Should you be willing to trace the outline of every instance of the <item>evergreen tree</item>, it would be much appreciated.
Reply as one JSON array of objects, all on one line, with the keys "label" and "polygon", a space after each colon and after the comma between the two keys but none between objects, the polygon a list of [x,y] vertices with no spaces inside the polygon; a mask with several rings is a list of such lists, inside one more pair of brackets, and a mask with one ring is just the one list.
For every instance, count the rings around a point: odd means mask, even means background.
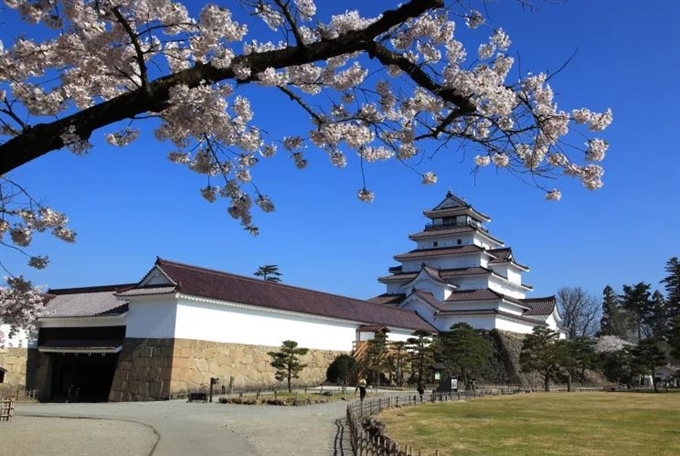
[{"label": "evergreen tree", "polygon": [[642,340],[646,327],[649,322],[652,315],[652,305],[650,289],[652,285],[642,282],[631,286],[623,285],[623,294],[620,298],[621,306],[630,315],[637,337],[637,341]]},{"label": "evergreen tree", "polygon": [[630,389],[634,377],[640,374],[638,366],[634,359],[633,352],[634,347],[627,346],[618,351],[604,352],[600,354],[600,361],[603,373],[609,381],[626,384]]},{"label": "evergreen tree", "polygon": [[594,351],[594,344],[593,340],[587,337],[578,337],[574,339],[566,339],[555,341],[560,367],[567,377],[567,381],[568,391],[571,391],[572,382],[574,378],[579,377],[582,382],[585,377],[585,371],[595,365],[597,358]]},{"label": "evergreen tree", "polygon": [[386,365],[388,349],[387,342],[387,334],[383,331],[377,331],[374,336],[374,338],[368,341],[368,345],[365,357],[363,359],[363,368],[371,384],[379,384],[380,376]]},{"label": "evergreen tree", "polygon": [[650,301],[650,311],[646,323],[648,336],[660,340],[666,338],[668,334],[669,320],[668,308],[664,297],[662,293],[657,290],[652,294]]},{"label": "evergreen tree", "polygon": [[602,305],[602,315],[600,323],[600,329],[598,333],[599,336],[616,336],[625,339],[628,332],[628,322],[624,311],[620,306],[619,299],[615,292],[608,284],[603,290]]},{"label": "evergreen tree", "polygon": [[342,385],[350,384],[356,374],[356,367],[357,363],[355,358],[352,355],[342,354],[337,357],[334,360],[327,369],[326,374],[326,378],[329,382],[333,382]]},{"label": "evergreen tree", "polygon": [[262,280],[278,283],[282,282],[281,281],[282,272],[281,274],[278,269],[278,265],[262,265],[258,269],[253,275],[264,278]]},{"label": "evergreen tree", "polygon": [[562,347],[556,343],[559,337],[558,333],[548,328],[542,327],[535,327],[532,332],[525,337],[522,345],[519,359],[522,370],[526,372],[538,372],[543,378],[545,392],[549,391],[550,380],[560,371],[563,360],[563,354]]},{"label": "evergreen tree", "polygon": [[266,353],[272,358],[270,365],[276,369],[275,376],[276,380],[280,381],[287,380],[288,393],[292,392],[292,379],[299,379],[299,373],[308,366],[300,362],[299,357],[307,354],[308,348],[299,348],[297,342],[291,340],[287,340],[283,342],[279,352],[270,352]]},{"label": "evergreen tree", "polygon": [[659,341],[654,338],[648,338],[641,341],[632,351],[635,363],[640,367],[641,372],[651,375],[654,391],[658,392],[655,374],[656,368],[666,364],[666,356],[662,349],[659,346]]},{"label": "evergreen tree", "polygon": [[408,358],[407,343],[403,341],[396,341],[390,344],[391,349],[388,358],[394,373],[393,379],[397,386],[401,387],[404,383],[405,377],[404,373],[407,359]]},{"label": "evergreen tree", "polygon": [[450,331],[439,336],[443,358],[443,362],[451,373],[459,373],[462,377],[464,384],[468,385],[469,376],[473,378],[481,374],[488,365],[493,352],[491,345],[481,334],[466,323],[457,323],[451,327]]},{"label": "evergreen tree", "polygon": [[432,348],[430,346],[432,342],[431,333],[424,330],[418,330],[412,335],[416,336],[407,340],[407,349],[410,355],[412,370],[412,374],[415,378],[414,380],[418,383],[425,381],[428,377],[427,372],[434,360]]},{"label": "evergreen tree", "polygon": [[660,282],[664,284],[666,295],[666,312],[668,319],[666,338],[670,344],[671,350],[671,356],[680,362],[680,262],[677,257],[672,257],[666,262],[665,270],[668,275]]}]

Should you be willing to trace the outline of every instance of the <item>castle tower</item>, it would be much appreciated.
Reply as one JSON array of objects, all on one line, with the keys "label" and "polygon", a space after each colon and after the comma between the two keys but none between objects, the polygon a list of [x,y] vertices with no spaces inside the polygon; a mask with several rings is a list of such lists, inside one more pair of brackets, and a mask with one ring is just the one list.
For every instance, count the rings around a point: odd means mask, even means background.
[{"label": "castle tower", "polygon": [[522,274],[529,271],[528,267],[515,260],[512,249],[506,246],[503,241],[490,234],[484,224],[491,221],[490,217],[478,211],[465,201],[448,192],[442,203],[423,213],[429,220],[422,231],[408,236],[416,244],[416,248],[408,252],[393,256],[401,265],[389,268],[389,275],[377,279],[386,285],[386,293],[377,297],[373,301],[417,311],[424,318],[441,331],[447,331],[454,323],[465,322],[478,329],[497,329],[523,333],[530,333],[534,326],[546,326],[557,330],[561,319],[558,313],[554,296],[542,298],[527,299],[525,294],[534,288],[522,282]]}]

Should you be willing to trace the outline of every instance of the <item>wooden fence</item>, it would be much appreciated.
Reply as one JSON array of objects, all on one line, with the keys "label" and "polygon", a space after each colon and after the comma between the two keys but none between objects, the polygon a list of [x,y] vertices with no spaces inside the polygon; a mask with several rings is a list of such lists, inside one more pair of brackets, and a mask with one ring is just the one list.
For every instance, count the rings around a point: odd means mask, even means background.
[{"label": "wooden fence", "polygon": [[4,398],[0,400],[0,421],[11,421],[13,416],[14,408],[14,400],[11,398]]}]

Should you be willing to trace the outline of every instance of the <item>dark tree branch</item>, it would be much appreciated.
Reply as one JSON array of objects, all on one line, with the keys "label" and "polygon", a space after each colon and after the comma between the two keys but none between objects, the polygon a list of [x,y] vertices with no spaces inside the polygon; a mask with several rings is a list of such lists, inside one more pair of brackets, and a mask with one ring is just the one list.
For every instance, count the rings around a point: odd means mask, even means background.
[{"label": "dark tree branch", "polygon": [[[333,39],[326,39],[305,45],[303,50],[299,45],[283,49],[242,55],[234,58],[231,68],[217,68],[209,64],[196,63],[193,67],[157,79],[149,83],[147,87],[135,90],[50,123],[42,123],[28,128],[19,135],[0,145],[0,175],[10,171],[52,151],[60,149],[65,145],[61,136],[72,125],[76,133],[82,140],[88,140],[93,131],[121,120],[133,118],[147,112],[160,112],[167,107],[171,88],[181,84],[191,88],[198,87],[204,81],[216,82],[236,78],[232,67],[241,66],[251,69],[251,82],[261,72],[270,67],[278,69],[326,60],[332,57],[368,50],[377,37],[409,19],[416,17],[431,9],[443,7],[443,0],[412,0],[394,10],[386,11],[379,19],[362,30],[351,31]],[[446,100],[471,109],[475,107],[465,103],[465,98],[458,95],[452,89],[444,89],[436,84],[422,70],[410,73],[414,81],[422,80],[424,88],[432,91]],[[391,64],[406,64],[389,53],[373,50],[373,54],[385,59]]]}]

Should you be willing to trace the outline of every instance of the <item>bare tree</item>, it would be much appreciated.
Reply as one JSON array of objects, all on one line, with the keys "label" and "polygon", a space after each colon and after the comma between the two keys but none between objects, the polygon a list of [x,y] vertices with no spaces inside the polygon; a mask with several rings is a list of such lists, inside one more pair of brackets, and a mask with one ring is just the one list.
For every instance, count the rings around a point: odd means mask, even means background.
[{"label": "bare tree", "polygon": [[567,332],[568,337],[571,339],[578,337],[589,337],[594,335],[598,328],[600,308],[600,303],[596,297],[581,287],[561,287],[557,293],[557,301],[560,313],[563,318],[563,325]]}]

